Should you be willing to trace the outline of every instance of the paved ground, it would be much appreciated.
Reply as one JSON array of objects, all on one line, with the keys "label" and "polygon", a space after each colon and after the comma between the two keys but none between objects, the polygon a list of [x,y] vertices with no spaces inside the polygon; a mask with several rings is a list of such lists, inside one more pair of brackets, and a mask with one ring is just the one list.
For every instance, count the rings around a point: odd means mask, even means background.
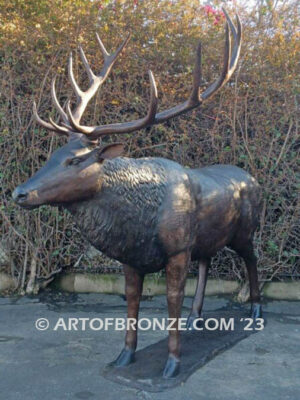
[{"label": "paved ground", "polygon": [[[300,398],[300,313],[299,302],[268,302],[264,307],[267,325],[263,331],[249,337],[218,356],[199,369],[182,386],[160,393],[152,393],[120,386],[103,378],[98,371],[117,356],[123,344],[124,332],[112,330],[106,331],[76,331],[52,330],[59,317],[91,318],[121,317],[125,315],[126,303],[120,296],[104,295],[70,295],[46,292],[38,297],[32,298],[0,298],[0,399],[11,400],[95,399],[122,400],[140,399],[145,400],[189,399],[222,400],[289,400],[296,400]],[[166,318],[166,301],[163,295],[151,300],[142,301],[142,316]],[[205,311],[236,307],[227,298],[207,297],[205,303]],[[152,344],[165,337],[166,333],[159,331],[147,331],[139,334],[139,348]],[[35,327],[35,320],[44,317],[50,321],[50,328],[45,331],[38,331]],[[184,317],[188,315],[191,299],[185,299]]]}]

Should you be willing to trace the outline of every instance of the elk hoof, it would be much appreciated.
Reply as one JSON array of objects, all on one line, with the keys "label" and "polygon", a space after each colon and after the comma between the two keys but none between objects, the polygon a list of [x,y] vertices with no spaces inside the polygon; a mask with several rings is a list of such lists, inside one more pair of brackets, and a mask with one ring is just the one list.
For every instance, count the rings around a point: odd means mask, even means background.
[{"label": "elk hoof", "polygon": [[115,361],[112,362],[112,365],[117,367],[121,367],[126,366],[133,362],[134,362],[134,357],[135,351],[132,349],[128,349],[124,348],[121,352],[120,354]]},{"label": "elk hoof", "polygon": [[258,318],[262,318],[262,308],[261,304],[257,303],[253,303],[251,307],[251,317],[254,321],[255,320]]},{"label": "elk hoof", "polygon": [[201,320],[199,320],[200,316],[201,315],[196,315],[190,314],[187,320],[186,327],[187,330],[191,331],[195,331],[200,326]]},{"label": "elk hoof", "polygon": [[180,368],[180,360],[176,357],[172,355],[169,355],[168,359],[165,366],[163,374],[163,378],[167,379],[172,378],[179,374]]}]

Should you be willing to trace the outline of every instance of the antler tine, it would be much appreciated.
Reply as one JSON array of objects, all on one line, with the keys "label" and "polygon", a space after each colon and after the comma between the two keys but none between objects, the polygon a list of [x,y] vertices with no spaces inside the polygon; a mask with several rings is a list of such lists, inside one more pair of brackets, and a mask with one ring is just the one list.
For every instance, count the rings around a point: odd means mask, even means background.
[{"label": "antler tine", "polygon": [[68,136],[70,133],[70,129],[69,125],[65,125],[65,127],[59,125],[54,122],[50,116],[49,120],[55,131],[55,132]]},{"label": "antler tine", "polygon": [[233,23],[225,8],[223,7],[222,6],[222,10],[230,27],[232,33],[235,41],[237,41],[237,32]]},{"label": "antler tine", "polygon": [[155,116],[157,111],[158,103],[158,96],[157,87],[153,73],[150,69],[148,72],[150,84],[150,103],[148,111],[146,118],[148,124],[152,124],[155,120]]},{"label": "antler tine", "polygon": [[75,131],[89,135],[87,136],[92,140],[104,135],[113,134],[129,133],[133,131],[138,130],[155,123],[155,118],[157,110],[158,102],[157,88],[154,77],[152,71],[149,71],[150,89],[150,102],[147,115],[143,118],[136,120],[124,123],[115,123],[102,126],[98,126],[94,127],[83,126],[77,123],[72,114],[69,102],[67,105],[67,113],[71,124]]},{"label": "antler tine", "polygon": [[96,77],[91,68],[89,64],[83,49],[80,45],[79,48],[79,50],[81,59],[87,73],[90,83],[92,83]]},{"label": "antler tine", "polygon": [[103,43],[98,34],[97,32],[96,34],[96,38],[98,42],[100,48],[104,58],[105,60],[109,55],[109,54],[106,49]]},{"label": "antler tine", "polygon": [[73,58],[72,53],[71,51],[69,58],[68,69],[68,73],[71,84],[74,91],[78,100],[79,101],[80,101],[84,94],[79,87],[75,79],[73,71]]},{"label": "antler tine", "polygon": [[116,61],[119,55],[123,49],[127,44],[130,38],[130,34],[127,35],[125,39],[117,49],[114,53],[110,54],[107,52],[98,34],[96,34],[97,40],[99,44],[101,50],[104,57],[104,66],[99,75],[98,74],[98,78],[102,79],[101,83],[105,80],[114,64]]},{"label": "antler tine", "polygon": [[235,41],[234,46],[232,53],[232,57],[230,65],[230,70],[235,70],[239,57],[241,48],[242,28],[239,16],[236,13],[236,18],[238,29],[237,33],[237,37]]},{"label": "antler tine", "polygon": [[55,106],[63,121],[67,124],[68,124],[68,120],[67,115],[61,106],[58,100],[56,95],[56,91],[55,87],[56,77],[54,77],[52,81],[51,90],[51,95],[53,103]]},{"label": "antler tine", "polygon": [[220,88],[229,80],[233,73],[236,67],[240,52],[241,44],[241,25],[240,20],[237,14],[236,15],[238,30],[237,32],[231,19],[224,8],[223,9],[226,19],[226,34],[225,55],[226,53],[226,49],[229,37],[228,56],[230,55],[230,38],[228,30],[228,24],[231,30],[234,40],[234,45],[230,61],[228,60],[226,63],[229,63],[228,66],[226,74],[225,73],[225,63],[227,56],[228,55],[224,56],[224,67],[222,72],[220,76],[217,81],[216,81],[204,91],[201,95],[202,100],[205,100],[213,94]]},{"label": "antler tine", "polygon": [[238,14],[236,14],[236,18],[238,30],[237,32],[232,21],[225,8],[222,8],[222,9],[229,24],[232,33],[234,38],[234,47],[232,53],[230,65],[230,69],[234,69],[239,55],[240,50],[241,32],[242,34],[241,23]]},{"label": "antler tine", "polygon": [[37,122],[42,126],[47,129],[52,130],[54,130],[53,126],[47,122],[40,118],[37,112],[37,108],[35,100],[33,103],[33,114],[36,121]]},{"label": "antler tine", "polygon": [[61,127],[54,123],[53,122],[50,117],[50,122],[52,123],[49,123],[40,118],[37,112],[37,108],[35,100],[33,103],[33,114],[36,121],[39,124],[48,130],[52,131],[59,134],[67,135],[69,134],[68,130]]},{"label": "antler tine", "polygon": [[198,104],[199,102],[199,87],[201,83],[202,77],[202,46],[201,42],[199,42],[197,47],[196,56],[195,66],[193,76],[193,88],[191,93],[190,100],[192,104]]},{"label": "antler tine", "polygon": [[201,94],[200,95],[200,99],[203,101],[207,99],[208,98],[226,83],[230,77],[229,75],[230,57],[231,44],[230,39],[228,22],[226,22],[225,35],[224,57],[222,71],[218,79],[212,84]]},{"label": "antler tine", "polygon": [[[104,65],[99,74],[95,75],[90,68],[82,49],[80,53],[82,60],[87,71],[89,76],[91,85],[85,92],[81,91],[78,86],[74,78],[74,76],[69,74],[72,85],[77,96],[77,104],[73,113],[73,119],[79,124],[82,116],[89,102],[96,93],[99,87],[103,84],[107,77],[110,71],[117,59],[119,55],[128,42],[130,37],[130,35],[127,36],[123,42],[113,54],[109,54],[105,48],[98,34],[96,34],[97,40],[104,58]],[[69,70],[72,74],[72,69],[69,62]],[[72,68],[72,59],[71,61],[71,66]]]},{"label": "antler tine", "polygon": [[86,132],[84,129],[80,129],[81,127],[81,126],[75,119],[72,113],[70,105],[70,99],[67,103],[66,107],[68,118],[69,121],[71,125],[74,129],[76,131],[84,133],[89,133],[86,129]]}]

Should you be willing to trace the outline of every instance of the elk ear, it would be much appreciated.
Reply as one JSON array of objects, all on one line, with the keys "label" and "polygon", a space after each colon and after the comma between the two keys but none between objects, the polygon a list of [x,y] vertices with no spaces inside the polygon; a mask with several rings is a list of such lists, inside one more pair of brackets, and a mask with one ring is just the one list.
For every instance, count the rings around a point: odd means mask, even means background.
[{"label": "elk ear", "polygon": [[101,161],[106,159],[110,159],[115,158],[121,156],[124,152],[125,151],[124,146],[122,143],[112,143],[114,144],[110,144],[100,149],[99,148],[98,156],[98,160]]}]

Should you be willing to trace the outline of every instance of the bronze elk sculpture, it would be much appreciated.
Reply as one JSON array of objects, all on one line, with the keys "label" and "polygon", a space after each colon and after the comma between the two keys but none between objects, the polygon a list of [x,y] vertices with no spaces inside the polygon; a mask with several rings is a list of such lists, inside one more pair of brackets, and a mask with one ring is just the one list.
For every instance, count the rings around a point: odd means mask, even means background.
[{"label": "bronze elk sculpture", "polygon": [[[173,161],[163,158],[131,158],[121,157],[125,147],[120,143],[99,146],[99,139],[106,135],[129,133],[167,120],[201,105],[214,94],[230,79],[237,65],[241,43],[241,23],[236,15],[237,29],[225,10],[226,19],[224,61],[220,76],[205,91],[200,92],[201,72],[201,45],[198,45],[191,94],[186,101],[170,109],[157,113],[157,91],[153,73],[149,71],[151,92],[148,113],[144,118],[122,123],[114,123],[102,126],[84,126],[79,123],[88,103],[106,79],[117,58],[128,42],[128,36],[114,54],[109,54],[97,35],[97,39],[104,58],[104,65],[98,76],[94,74],[81,47],[79,49],[81,58],[90,82],[89,89],[81,91],[75,80],[70,55],[68,72],[70,81],[77,98],[76,109],[71,110],[69,101],[64,111],[57,99],[54,79],[52,83],[52,99],[61,119],[60,125],[51,120],[47,123],[39,117],[34,103],[34,117],[43,128],[68,137],[67,144],[55,151],[45,165],[32,177],[13,191],[13,198],[18,205],[31,209],[45,204],[65,207],[73,216],[84,237],[94,246],[105,254],[123,263],[126,283],[125,291],[128,304],[128,318],[137,319],[145,274],[156,272],[164,268],[166,272],[168,313],[170,318],[180,318],[188,267],[191,260],[199,260],[199,274],[196,292],[188,322],[188,328],[200,316],[210,260],[223,246],[231,246],[244,260],[249,274],[252,318],[260,317],[261,311],[257,273],[256,258],[253,251],[253,235],[258,223],[260,208],[260,188],[255,179],[239,167],[228,165],[215,165],[197,169],[187,169]],[[180,370],[180,338],[178,329],[169,331],[168,349],[169,353],[163,374],[165,378],[174,377]],[[137,344],[137,332],[132,326],[126,331],[125,346],[115,362],[115,366],[124,366],[134,361],[134,355]],[[231,34],[233,38],[233,45],[231,49]]]}]

